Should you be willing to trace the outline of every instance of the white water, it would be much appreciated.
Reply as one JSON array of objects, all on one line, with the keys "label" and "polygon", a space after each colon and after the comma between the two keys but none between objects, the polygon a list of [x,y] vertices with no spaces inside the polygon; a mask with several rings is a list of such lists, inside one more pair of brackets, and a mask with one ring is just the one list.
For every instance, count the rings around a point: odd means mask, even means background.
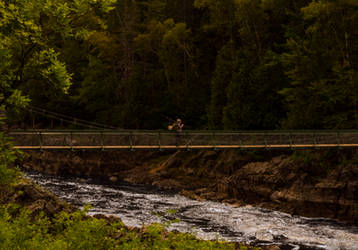
[{"label": "white water", "polygon": [[[168,222],[178,218],[180,222],[171,224],[168,229],[194,233],[201,239],[224,239],[230,241],[236,241],[262,245],[275,243],[282,246],[282,249],[327,249],[331,250],[346,249],[358,249],[358,227],[340,223],[322,218],[315,219],[289,215],[285,213],[247,206],[238,208],[234,208],[220,203],[207,201],[203,202],[195,201],[179,195],[155,190],[142,186],[135,186],[126,184],[114,186],[100,185],[78,179],[59,178],[30,173],[28,177],[70,203],[80,206],[90,203],[93,207],[89,214],[100,213],[120,217],[127,226],[139,226],[156,222]],[[175,214],[169,214],[167,210],[176,210]]]}]

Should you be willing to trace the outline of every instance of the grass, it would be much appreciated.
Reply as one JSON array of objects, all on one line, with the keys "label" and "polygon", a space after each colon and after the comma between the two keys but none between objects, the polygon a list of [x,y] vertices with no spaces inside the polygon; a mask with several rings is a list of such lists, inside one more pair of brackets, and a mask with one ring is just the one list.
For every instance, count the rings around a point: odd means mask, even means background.
[{"label": "grass", "polygon": [[196,239],[193,235],[166,231],[164,224],[154,224],[140,228],[131,228],[127,227],[118,219],[114,221],[110,222],[104,219],[99,219],[87,216],[86,212],[88,208],[82,211],[77,211],[72,213],[62,212],[58,214],[53,218],[46,217],[42,214],[33,218],[30,212],[16,205],[0,206],[0,249],[59,249],[63,250],[68,249],[239,249],[243,250],[248,249],[257,249],[231,243],[216,241],[205,241]]}]

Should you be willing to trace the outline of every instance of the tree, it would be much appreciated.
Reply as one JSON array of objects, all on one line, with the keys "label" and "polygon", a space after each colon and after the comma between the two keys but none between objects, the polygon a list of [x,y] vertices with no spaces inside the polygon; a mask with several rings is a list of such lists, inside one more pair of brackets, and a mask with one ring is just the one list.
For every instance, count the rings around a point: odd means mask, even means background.
[{"label": "tree", "polygon": [[233,45],[233,41],[231,41],[219,51],[216,62],[216,68],[211,80],[211,99],[210,104],[208,108],[209,129],[223,129],[223,118],[224,108],[227,104],[227,100],[228,86],[232,80],[233,75],[237,69],[238,65],[238,58],[232,53]]},{"label": "tree", "polygon": [[[54,1],[50,0],[46,1],[30,0],[24,1],[17,0],[13,1],[0,1],[0,69],[1,73],[0,84],[2,91],[1,104],[8,107],[13,106],[23,106],[29,101],[28,96],[34,102],[47,103],[56,101],[62,98],[62,94],[67,94],[72,83],[72,75],[69,71],[65,61],[61,54],[63,48],[64,42],[71,39],[76,40],[82,40],[87,38],[91,28],[101,26],[102,24],[99,18],[88,22],[87,17],[97,9],[105,12],[110,10],[113,0],[103,0],[94,2],[89,0],[64,1]],[[42,88],[42,92],[37,90]]]},{"label": "tree", "polygon": [[[143,73],[142,80],[146,79],[143,83],[142,88],[146,90],[146,86],[152,90],[154,86],[161,91],[165,90],[162,95],[157,97],[155,104],[159,105],[158,110],[161,110],[164,116],[180,116],[191,113],[194,108],[193,104],[193,98],[198,98],[192,95],[192,78],[195,65],[192,60],[192,46],[190,38],[191,32],[184,23],[175,23],[173,19],[169,19],[163,22],[152,20],[148,26],[146,32],[139,35],[135,40],[139,51],[141,67],[140,71]],[[156,71],[152,76],[152,80],[147,79],[148,69]],[[157,82],[152,82],[159,77],[163,77]],[[147,93],[154,93],[152,91]]]},{"label": "tree", "polygon": [[[216,89],[224,88],[226,92],[226,102],[222,109],[222,122],[225,129],[274,129],[278,128],[280,119],[284,116],[282,103],[282,99],[277,92],[287,84],[287,78],[284,74],[281,62],[279,56],[282,50],[280,43],[284,43],[284,29],[280,26],[287,15],[285,11],[281,10],[281,6],[272,4],[280,1],[259,1],[237,0],[235,3],[235,17],[237,18],[238,30],[238,40],[235,46],[231,46],[235,49],[231,67],[225,67],[232,70],[231,79],[225,79],[226,83],[222,83]],[[212,92],[212,101],[215,96]]]},{"label": "tree", "polygon": [[283,117],[284,113],[283,110],[282,99],[278,93],[287,83],[280,60],[279,56],[271,51],[267,51],[266,55],[263,56],[262,63],[258,64],[250,58],[254,57],[247,51],[240,51],[238,55],[238,65],[237,70],[233,75],[232,80],[227,88],[227,102],[223,111],[223,121],[225,129],[243,129],[247,130],[258,129],[277,129],[279,126],[279,122]]},{"label": "tree", "polygon": [[288,53],[283,54],[283,60],[287,68],[286,72],[292,81],[290,86],[282,90],[281,94],[285,97],[289,110],[287,119],[283,125],[288,128],[357,128],[358,121],[357,108],[357,56],[358,50],[356,39],[358,34],[355,28],[358,24],[358,2],[344,0],[334,1],[322,0],[310,3],[307,7],[302,8],[302,12],[306,26],[305,33],[300,37],[293,37],[288,40],[287,45],[289,49]]}]

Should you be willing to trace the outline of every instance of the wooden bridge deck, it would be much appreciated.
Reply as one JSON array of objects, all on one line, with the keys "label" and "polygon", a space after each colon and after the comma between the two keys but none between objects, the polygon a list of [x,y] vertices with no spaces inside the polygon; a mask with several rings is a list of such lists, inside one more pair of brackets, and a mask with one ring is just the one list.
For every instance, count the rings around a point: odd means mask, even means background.
[{"label": "wooden bridge deck", "polygon": [[24,150],[89,150],[93,149],[104,150],[210,150],[237,149],[293,149],[316,148],[351,148],[358,147],[358,131],[248,131],[235,131],[231,132],[223,131],[186,131],[179,134],[174,132],[160,131],[127,131],[107,130],[103,131],[93,130],[83,131],[85,130],[60,131],[52,130],[39,130],[35,131],[12,131],[8,135],[13,138],[15,143],[14,148]]}]

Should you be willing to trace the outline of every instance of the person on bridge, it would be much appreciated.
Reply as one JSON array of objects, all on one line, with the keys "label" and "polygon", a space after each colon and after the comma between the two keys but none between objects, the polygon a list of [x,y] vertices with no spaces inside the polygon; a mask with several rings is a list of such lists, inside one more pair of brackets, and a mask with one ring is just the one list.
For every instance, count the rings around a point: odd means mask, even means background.
[{"label": "person on bridge", "polygon": [[176,144],[178,147],[181,143],[181,133],[183,129],[184,125],[181,120],[181,119],[178,118],[173,124],[168,126],[168,129],[171,130],[175,130],[177,132],[176,135]]},{"label": "person on bridge", "polygon": [[177,119],[173,124],[168,126],[168,130],[176,130],[178,132],[182,132],[182,130],[184,126],[184,125],[181,120],[182,119]]},{"label": "person on bridge", "polygon": [[182,119],[177,119],[176,124],[176,128],[177,132],[182,132],[182,130],[184,126],[184,125],[181,120]]}]

